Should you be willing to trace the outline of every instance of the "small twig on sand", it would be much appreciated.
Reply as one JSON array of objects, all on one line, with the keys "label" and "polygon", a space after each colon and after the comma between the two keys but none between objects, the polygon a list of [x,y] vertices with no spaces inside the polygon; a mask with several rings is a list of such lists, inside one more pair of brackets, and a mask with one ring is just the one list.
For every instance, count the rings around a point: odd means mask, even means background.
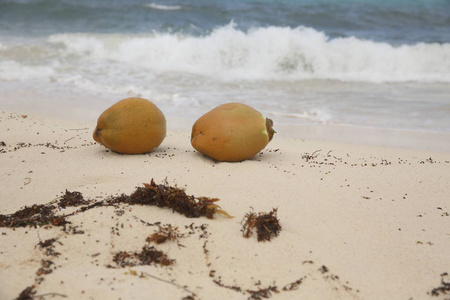
[{"label": "small twig on sand", "polygon": [[79,131],[82,130],[87,130],[90,128],[83,128],[75,129],[77,128],[73,129],[66,129],[69,130]]},{"label": "small twig on sand", "polygon": [[64,141],[64,144],[69,141],[75,138],[76,137],[72,137]]},{"label": "small twig on sand", "polygon": [[43,297],[50,296],[59,296],[65,298],[67,298],[67,295],[62,294],[53,292],[48,292],[50,293],[47,293],[39,295],[34,295],[33,298]]},{"label": "small twig on sand", "polygon": [[163,282],[173,285],[176,287],[181,289],[185,291],[194,295],[195,295],[195,293],[191,291],[185,286],[183,286],[174,282],[163,279],[145,272],[141,272],[141,276],[147,276],[160,281]]}]

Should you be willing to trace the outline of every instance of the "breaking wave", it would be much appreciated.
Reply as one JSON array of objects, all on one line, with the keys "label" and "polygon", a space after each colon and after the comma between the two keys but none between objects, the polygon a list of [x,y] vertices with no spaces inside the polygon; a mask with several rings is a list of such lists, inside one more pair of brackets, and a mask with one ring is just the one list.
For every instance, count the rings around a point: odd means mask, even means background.
[{"label": "breaking wave", "polygon": [[182,9],[182,6],[174,5],[172,6],[168,5],[164,5],[152,3],[145,5],[147,7],[152,9],[161,10],[178,10]]},{"label": "breaking wave", "polygon": [[[53,65],[60,66],[69,64],[70,69],[77,69],[81,65],[102,65],[102,71],[105,75],[117,73],[117,66],[127,69],[138,67],[149,72],[172,72],[193,74],[221,80],[288,80],[327,79],[345,81],[380,82],[404,82],[408,81],[429,82],[450,82],[450,44],[429,43],[395,46],[385,43],[359,39],[352,37],[331,39],[322,32],[310,28],[268,27],[242,31],[231,24],[219,28],[204,36],[192,36],[170,33],[156,33],[143,35],[107,34],[57,34],[49,36],[39,52],[46,60],[53,58]],[[10,77],[12,73],[20,76],[21,71],[9,72],[15,66],[22,68],[23,57],[14,57],[16,50],[10,51],[7,45],[3,45],[0,52],[7,53],[8,60],[0,61],[0,78]],[[29,68],[40,67],[38,62],[28,65]],[[5,72],[5,63],[9,71]],[[18,51],[23,54],[27,51]],[[46,70],[45,74],[52,73]]]}]

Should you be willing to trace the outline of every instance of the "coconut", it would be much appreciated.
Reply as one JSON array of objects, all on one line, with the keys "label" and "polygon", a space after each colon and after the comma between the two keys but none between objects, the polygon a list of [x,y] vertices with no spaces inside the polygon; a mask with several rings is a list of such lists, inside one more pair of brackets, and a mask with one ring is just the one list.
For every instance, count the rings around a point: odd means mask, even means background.
[{"label": "coconut", "polygon": [[142,98],[126,98],[116,103],[103,112],[98,119],[93,135],[94,140],[111,150],[119,153],[130,154],[138,154],[150,152],[161,144],[166,135],[166,120],[164,115],[160,109],[150,101]]},{"label": "coconut", "polygon": [[275,132],[272,128],[273,124],[272,120],[265,117],[257,110],[247,105],[239,103],[227,103],[217,107],[200,117],[193,125],[191,136],[191,145],[198,151],[218,161],[222,161],[235,162],[250,159],[262,150],[272,139]]}]

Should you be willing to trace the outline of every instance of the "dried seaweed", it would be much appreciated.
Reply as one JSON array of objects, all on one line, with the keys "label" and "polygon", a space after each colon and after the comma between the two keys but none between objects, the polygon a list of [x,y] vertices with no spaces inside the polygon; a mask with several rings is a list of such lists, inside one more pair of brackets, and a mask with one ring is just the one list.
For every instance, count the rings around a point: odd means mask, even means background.
[{"label": "dried seaweed", "polygon": [[170,224],[165,226],[159,226],[158,224],[158,231],[149,236],[146,241],[149,242],[153,242],[157,244],[159,244],[163,243],[167,241],[177,241],[178,243],[179,238],[183,237],[184,235],[185,234],[181,234],[178,230],[178,227],[172,227]]},{"label": "dried seaweed", "polygon": [[328,267],[327,267],[324,265],[322,265],[319,269],[319,271],[323,274],[328,272],[329,271]]},{"label": "dried seaweed", "polygon": [[[317,150],[312,153],[313,154],[305,153],[306,154],[302,155],[302,159],[305,159],[306,162],[310,162],[308,161],[313,160],[316,158],[317,158],[318,154],[316,154],[322,150]],[[328,154],[330,153],[329,151]]]},{"label": "dried seaweed", "polygon": [[120,267],[126,267],[148,265],[154,264],[158,265],[167,266],[171,265],[176,261],[173,259],[169,259],[167,255],[161,251],[157,250],[152,246],[144,246],[141,252],[127,252],[123,251],[117,252],[114,256],[113,261]]},{"label": "dried seaweed", "polygon": [[271,297],[272,296],[272,292],[277,293],[279,293],[278,288],[275,286],[269,286],[268,288],[260,289],[256,291],[248,290],[247,291],[251,296],[247,299],[261,300],[264,298],[266,299]]},{"label": "dried seaweed", "polygon": [[446,272],[442,274],[441,275],[441,286],[438,287],[431,290],[431,295],[434,296],[445,295],[450,294],[450,282],[445,282],[444,279],[445,276],[448,276],[448,273]]},{"label": "dried seaweed", "polygon": [[[45,250],[44,254],[45,254],[48,256],[58,256],[62,254],[54,250],[54,245],[53,245],[57,240],[57,238],[51,238],[53,239],[48,239],[42,242],[42,241],[37,244],[37,246],[39,246],[41,250]],[[58,242],[58,243],[62,244],[59,242]]]},{"label": "dried seaweed", "polygon": [[[172,187],[166,184],[156,184],[152,179],[149,185],[144,182],[144,187],[139,187],[129,196],[125,194],[102,201],[96,202],[92,200],[85,200],[82,194],[76,191],[72,192],[66,190],[64,194],[58,199],[47,204],[27,206],[12,214],[6,215],[0,214],[0,227],[4,227],[13,228],[30,226],[35,227],[47,225],[60,226],[64,226],[70,223],[67,219],[67,217],[98,207],[109,206],[114,206],[118,204],[141,205],[154,205],[160,207],[167,207],[189,218],[196,218],[205,216],[211,220],[215,214],[220,214],[227,217],[231,217],[228,213],[222,210],[215,202],[220,200],[215,198],[188,196],[184,190],[176,187]],[[69,214],[63,215],[55,215],[57,209],[82,206],[79,210]]]},{"label": "dried seaweed", "polygon": [[89,204],[92,201],[85,200],[83,196],[80,192],[75,191],[70,193],[67,189],[65,193],[58,202],[58,206],[61,208],[72,207],[76,207]]},{"label": "dried seaweed", "polygon": [[36,293],[35,287],[33,284],[32,286],[25,288],[19,295],[15,300],[33,300]]},{"label": "dried seaweed", "polygon": [[218,213],[228,217],[232,217],[226,212],[221,210],[219,206],[214,203],[220,200],[216,198],[199,197],[191,196],[186,194],[184,190],[176,187],[172,187],[165,184],[156,184],[152,178],[150,184],[144,183],[144,187],[138,187],[135,192],[129,196],[123,195],[111,200],[115,203],[121,203],[147,205],[154,205],[160,207],[167,207],[189,218],[196,218],[204,216],[212,220],[214,214]]},{"label": "dried seaweed", "polygon": [[51,268],[51,266],[55,263],[49,260],[41,260],[41,266],[36,273],[37,276],[40,276],[49,274],[53,272],[53,271]]},{"label": "dried seaweed", "polygon": [[[221,282],[223,281],[219,278],[220,279],[213,279],[213,282],[217,285],[223,288],[226,288],[232,290],[236,292],[244,293],[243,289],[241,287],[234,285],[227,285]],[[210,270],[214,272],[211,273],[210,271],[210,277],[214,277],[215,270]]]},{"label": "dried seaweed", "polygon": [[[52,297],[57,296],[66,298],[67,296],[63,294],[52,292],[36,295],[36,288],[45,280],[45,276],[52,273],[57,267],[55,263],[51,260],[41,259],[41,263],[39,269],[35,272],[36,276],[33,285],[25,288],[19,295],[15,300],[22,300],[43,299],[47,296]],[[58,241],[61,246],[63,244],[57,240],[59,238],[52,238],[44,241],[40,241],[35,247],[39,247],[45,255],[50,256],[56,256],[62,255],[54,250],[54,243]]]},{"label": "dried seaweed", "polygon": [[273,208],[271,212],[268,213],[260,212],[258,214],[254,212],[248,212],[242,221],[243,225],[242,231],[245,238],[249,238],[253,233],[253,231],[256,227],[258,241],[270,241],[272,237],[277,237],[282,228],[277,217],[277,208]]},{"label": "dried seaweed", "polygon": [[34,227],[46,225],[62,226],[70,222],[65,220],[64,216],[56,216],[54,213],[55,207],[52,205],[33,205],[27,208],[27,206],[11,215],[0,215],[0,227],[6,227],[13,228],[30,226]]},{"label": "dried seaweed", "polygon": [[292,282],[288,284],[281,289],[284,291],[290,291],[297,290],[298,288],[301,284],[303,280],[303,278],[300,279],[294,282]]}]

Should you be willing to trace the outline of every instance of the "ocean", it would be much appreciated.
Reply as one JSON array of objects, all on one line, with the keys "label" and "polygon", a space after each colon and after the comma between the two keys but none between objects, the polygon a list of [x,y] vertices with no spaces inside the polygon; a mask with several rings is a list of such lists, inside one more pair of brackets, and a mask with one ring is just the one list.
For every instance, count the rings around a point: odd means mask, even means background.
[{"label": "ocean", "polygon": [[338,125],[423,132],[450,133],[450,0],[444,0],[235,0],[222,1],[210,0],[159,1],[133,0],[0,0],[0,108],[26,111],[31,108],[41,112],[94,120],[105,109],[122,98],[136,96],[153,100],[168,117],[195,119],[217,105],[228,102],[242,102],[257,108],[277,124],[292,125]]}]

